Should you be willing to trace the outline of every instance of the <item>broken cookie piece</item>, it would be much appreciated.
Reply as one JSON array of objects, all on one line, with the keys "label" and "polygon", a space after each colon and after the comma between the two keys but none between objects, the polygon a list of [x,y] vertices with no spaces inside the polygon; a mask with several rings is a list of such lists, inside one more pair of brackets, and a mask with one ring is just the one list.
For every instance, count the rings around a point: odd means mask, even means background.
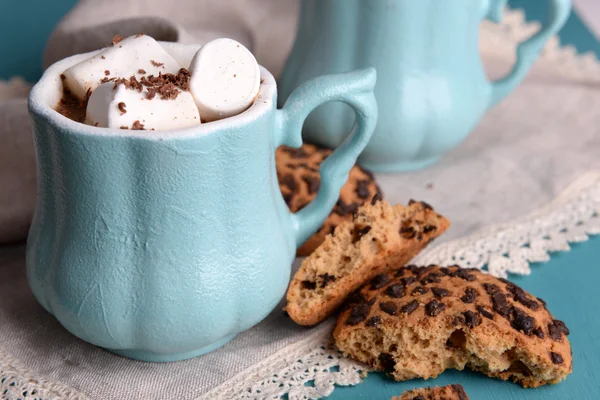
[{"label": "broken cookie piece", "polygon": [[[488,275],[478,270],[462,269],[458,266],[442,267],[432,265],[427,267],[404,266],[377,279],[384,285],[366,284],[348,300],[347,308],[339,316],[334,333],[335,343],[347,355],[387,374],[397,380],[406,380],[415,378],[432,379],[448,368],[461,370],[467,368],[504,380],[512,380],[526,387],[536,387],[560,382],[572,372],[572,354],[568,337],[569,331],[564,322],[555,319],[539,300],[511,282]],[[368,323],[376,318],[377,324]]]},{"label": "broken cookie piece", "polygon": [[[431,206],[422,202],[412,202],[407,208],[400,205],[392,206],[385,201],[375,198],[373,202],[366,204],[356,210],[351,221],[341,223],[310,256],[305,259],[293,279],[288,290],[286,310],[295,322],[302,325],[315,325],[330,315],[343,303],[347,296],[357,289],[366,281],[370,281],[369,286],[376,289],[387,285],[389,278],[385,273],[393,265],[404,265],[420,252],[425,246],[448,228],[450,221],[435,212]],[[430,308],[432,313],[442,312],[443,306],[432,304]],[[321,277],[324,273],[333,278],[324,287]],[[408,230],[412,231],[410,235],[404,234]]]},{"label": "broken cookie piece", "polygon": [[414,389],[406,391],[399,396],[393,397],[390,400],[469,400],[469,398],[461,384],[452,384],[441,387],[430,387]]}]

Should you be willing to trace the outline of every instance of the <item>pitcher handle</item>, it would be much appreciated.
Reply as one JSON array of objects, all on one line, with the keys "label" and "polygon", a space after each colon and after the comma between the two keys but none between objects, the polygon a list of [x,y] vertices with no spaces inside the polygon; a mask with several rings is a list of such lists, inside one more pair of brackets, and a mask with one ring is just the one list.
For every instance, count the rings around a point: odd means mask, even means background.
[{"label": "pitcher handle", "polygon": [[350,133],[338,148],[322,162],[320,168],[321,184],[316,198],[301,210],[295,213],[290,213],[296,244],[298,248],[320,227],[331,211],[339,197],[340,190],[346,182],[350,171],[357,159],[368,143],[374,131],[378,112],[377,105],[373,91],[376,81],[376,72],[373,67],[352,72],[318,77],[302,84],[290,95],[281,110],[277,110],[280,136],[276,142],[280,145],[284,144],[298,149],[303,144],[301,131],[305,120],[311,111],[324,103],[338,101],[343,102],[352,107],[356,115],[356,121]]},{"label": "pitcher handle", "polygon": [[[517,57],[516,62],[509,74],[503,78],[492,83],[492,90],[489,108],[494,106],[515,89],[524,78],[531,67],[539,55],[543,47],[549,38],[560,30],[566,21],[571,11],[571,0],[547,0],[551,3],[547,20],[538,32],[525,41],[519,44],[517,51]],[[490,0],[488,15],[488,19],[498,23],[501,22],[504,6],[507,0]]]}]

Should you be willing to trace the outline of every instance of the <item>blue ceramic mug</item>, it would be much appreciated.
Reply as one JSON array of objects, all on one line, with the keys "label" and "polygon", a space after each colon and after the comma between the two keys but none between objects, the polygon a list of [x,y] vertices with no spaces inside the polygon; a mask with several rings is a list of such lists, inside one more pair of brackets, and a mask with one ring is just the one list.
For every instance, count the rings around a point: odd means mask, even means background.
[{"label": "blue ceramic mug", "polygon": [[[151,132],[97,128],[68,120],[53,109],[61,97],[61,72],[95,53],[90,53],[67,58],[50,67],[33,89],[29,98],[38,167],[38,193],[36,209],[28,240],[26,261],[29,284],[39,303],[76,337],[129,358],[151,361],[170,361],[190,358],[214,350],[263,319],[278,304],[287,287],[296,248],[317,230],[333,207],[350,170],[371,137],[378,116],[373,90],[377,76],[373,69],[316,78],[297,88],[282,109],[278,110],[275,78],[263,67],[260,94],[251,107],[240,115],[192,128],[166,132]],[[348,137],[321,165],[322,184],[315,201],[293,215],[283,201],[277,180],[274,151],[280,144],[300,148],[302,123],[312,109],[328,101],[344,101],[356,111],[357,124]],[[188,65],[198,46],[162,43],[184,65]]]},{"label": "blue ceramic mug", "polygon": [[[297,38],[280,81],[280,101],[284,102],[296,86],[316,76],[372,66],[379,72],[375,92],[379,109],[379,119],[373,138],[358,160],[360,164],[374,171],[400,171],[420,168],[432,163],[463,140],[486,112],[514,89],[520,83],[538,55],[547,39],[558,31],[570,13],[570,0],[549,0],[550,8],[549,18],[540,31],[518,47],[516,64],[506,78],[491,83],[487,80],[480,58],[478,44],[478,27],[485,17],[499,23],[506,0],[302,0]],[[339,145],[352,125],[354,117],[347,107],[339,104],[328,104],[315,110],[306,121],[304,134],[307,139],[331,147]]]}]

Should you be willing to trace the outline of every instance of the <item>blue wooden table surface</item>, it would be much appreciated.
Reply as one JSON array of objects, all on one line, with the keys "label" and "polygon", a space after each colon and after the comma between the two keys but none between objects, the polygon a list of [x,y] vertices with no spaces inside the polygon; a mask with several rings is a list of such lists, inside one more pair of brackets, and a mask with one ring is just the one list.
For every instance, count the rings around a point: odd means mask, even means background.
[{"label": "blue wooden table surface", "polygon": [[468,371],[447,371],[436,379],[396,382],[378,373],[370,373],[362,384],[352,387],[338,387],[328,400],[356,399],[385,400],[406,390],[418,387],[456,383],[462,384],[472,400],[514,400],[518,399],[537,400],[600,400],[600,235],[587,242],[572,245],[572,251],[563,253],[554,253],[548,263],[532,265],[532,275],[525,277],[512,275],[509,279],[535,295],[547,301],[548,307],[555,317],[566,322],[571,332],[569,338],[573,352],[573,373],[562,383],[534,389],[524,389],[513,383],[488,378],[481,374]]}]

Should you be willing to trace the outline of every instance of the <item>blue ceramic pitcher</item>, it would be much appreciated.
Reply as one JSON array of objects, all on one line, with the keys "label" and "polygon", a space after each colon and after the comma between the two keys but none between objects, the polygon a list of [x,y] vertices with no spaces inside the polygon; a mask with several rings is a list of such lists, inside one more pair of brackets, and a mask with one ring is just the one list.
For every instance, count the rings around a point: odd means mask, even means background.
[{"label": "blue ceramic pitcher", "polygon": [[[375,93],[379,108],[379,119],[374,136],[358,160],[362,165],[374,171],[399,171],[420,168],[432,163],[463,140],[486,112],[514,89],[520,83],[538,55],[547,39],[558,31],[570,13],[570,0],[548,0],[550,7],[549,18],[539,32],[518,47],[516,63],[509,75],[496,82],[488,82],[480,58],[478,47],[478,27],[485,17],[499,23],[506,0],[302,0],[297,39],[280,80],[280,102],[284,101],[299,84],[316,76],[372,66],[379,72]],[[330,147],[338,146],[352,125],[354,117],[349,109],[340,104],[328,104],[317,109],[307,118],[304,134],[310,141]]]},{"label": "blue ceramic pitcher", "polygon": [[[150,361],[171,361],[193,357],[220,347],[238,333],[258,323],[278,304],[288,285],[296,248],[317,230],[332,209],[356,159],[369,141],[376,123],[377,111],[373,90],[376,77],[374,69],[317,78],[296,89],[284,107],[278,111],[275,79],[266,69],[261,69],[262,81],[258,98],[246,112],[226,119],[183,130],[156,132],[98,128],[71,121],[52,109],[62,96],[61,72],[94,53],[72,56],[50,67],[31,92],[29,106],[32,117],[38,169],[38,200],[28,240],[26,262],[29,285],[40,304],[73,334],[86,341],[131,358]],[[302,123],[311,110],[327,101],[344,101],[357,111],[357,125],[350,135],[321,165],[322,186],[316,198],[306,208],[292,215],[280,192],[275,169],[275,149],[282,144],[300,148]],[[187,65],[197,50],[196,46],[162,43],[181,65]]]}]

